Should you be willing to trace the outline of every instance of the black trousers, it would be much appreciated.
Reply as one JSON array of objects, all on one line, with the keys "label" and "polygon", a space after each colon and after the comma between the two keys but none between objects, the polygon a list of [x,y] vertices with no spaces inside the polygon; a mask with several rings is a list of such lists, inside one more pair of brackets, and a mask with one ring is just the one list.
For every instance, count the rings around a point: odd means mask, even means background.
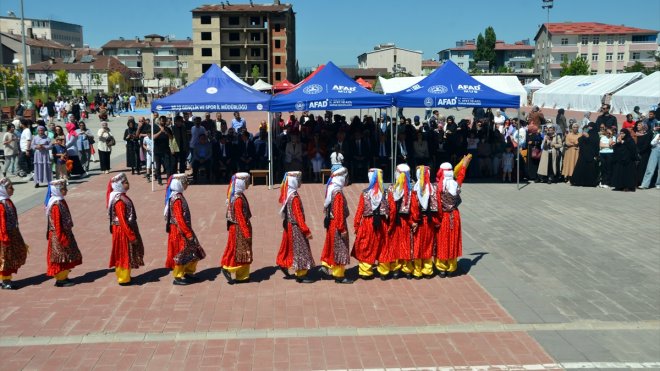
[{"label": "black trousers", "polygon": [[110,159],[111,151],[103,151],[99,150],[98,153],[99,153],[100,167],[101,171],[111,170],[110,169]]},{"label": "black trousers", "polygon": [[158,182],[162,182],[161,177],[161,166],[163,167],[165,172],[167,175],[166,179],[173,174],[172,171],[172,160],[171,162],[172,156],[168,153],[154,153],[154,157],[155,177]]},{"label": "black trousers", "polygon": [[178,168],[178,173],[185,173],[185,172],[187,168],[187,152],[179,151],[173,155],[174,162],[173,167],[176,172],[177,166]]}]

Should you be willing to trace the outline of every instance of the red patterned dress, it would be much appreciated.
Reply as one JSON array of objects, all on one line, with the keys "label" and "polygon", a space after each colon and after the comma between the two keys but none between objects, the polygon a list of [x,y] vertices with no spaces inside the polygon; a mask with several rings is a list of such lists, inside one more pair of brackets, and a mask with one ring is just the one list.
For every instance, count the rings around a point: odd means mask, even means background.
[{"label": "red patterned dress", "polygon": [[251,264],[253,260],[252,251],[252,227],[250,222],[251,214],[249,204],[245,197],[241,192],[229,206],[226,215],[229,234],[227,244],[221,262],[221,266],[226,267],[239,267]]},{"label": "red patterned dress", "polygon": [[18,227],[18,218],[15,206],[9,198],[0,201],[0,275],[4,279],[11,279],[11,275],[16,273],[21,266],[25,264],[29,247],[25,243]]},{"label": "red patterned dress", "polygon": [[392,191],[393,187],[391,185],[388,191],[389,215],[389,244],[393,254],[393,258],[404,261],[408,261],[412,259],[413,249],[413,242],[412,225],[414,221],[419,219],[418,212],[418,208],[412,207],[412,196],[413,192],[409,192],[399,200],[395,202]]},{"label": "red patterned dress", "polygon": [[184,265],[198,261],[204,258],[206,255],[199,243],[191,226],[191,217],[189,208],[186,199],[181,193],[177,193],[169,199],[168,224],[167,228],[169,229],[168,240],[168,252],[165,267],[172,269],[177,265]]},{"label": "red patterned dress", "polygon": [[437,240],[437,250],[436,257],[441,260],[449,260],[456,259],[462,255],[462,234],[460,213],[457,207],[461,204],[460,189],[466,175],[466,167],[462,167],[459,171],[456,181],[459,187],[456,195],[452,195],[448,192],[442,192],[442,184],[438,184],[438,189],[436,193],[438,202],[442,212],[441,226],[436,236]]},{"label": "red patterned dress", "polygon": [[434,250],[434,240],[437,228],[440,224],[440,217],[438,211],[438,202],[437,202],[435,185],[431,184],[430,193],[427,208],[423,209],[415,191],[413,191],[412,202],[412,209],[416,210],[417,219],[415,220],[418,225],[416,233],[414,234],[413,255],[413,259],[433,259]]},{"label": "red patterned dress", "polygon": [[388,202],[388,192],[384,193],[379,205],[375,210],[371,207],[370,190],[362,193],[354,219],[353,227],[356,235],[351,255],[359,261],[373,265],[377,261],[380,263],[389,263],[394,260],[392,251],[387,244],[387,218],[389,213]]},{"label": "red patterned dress", "polygon": [[322,263],[330,267],[340,266],[344,266],[350,263],[349,246],[349,241],[348,241],[346,220],[349,215],[349,211],[345,197],[341,191],[334,191],[332,197],[332,202],[326,210],[326,217],[330,217],[321,258]]},{"label": "red patterned dress", "polygon": [[65,200],[53,202],[48,213],[48,227],[47,236],[48,240],[47,261],[47,276],[55,276],[62,271],[69,270],[78,265],[82,264],[82,256],[72,231],[73,223],[69,208]]},{"label": "red patterned dress", "polygon": [[277,256],[276,263],[279,267],[286,268],[293,268],[296,272],[308,270],[315,266],[308,238],[311,232],[305,221],[304,210],[299,196],[296,191],[287,201],[285,209],[286,213],[283,223],[284,228],[279,251]]},{"label": "red patterned dress", "polygon": [[130,198],[123,193],[116,195],[112,201],[110,208],[110,227],[112,235],[112,251],[109,264],[109,268],[135,269],[144,265],[144,248],[137,222],[137,215],[133,204]]}]

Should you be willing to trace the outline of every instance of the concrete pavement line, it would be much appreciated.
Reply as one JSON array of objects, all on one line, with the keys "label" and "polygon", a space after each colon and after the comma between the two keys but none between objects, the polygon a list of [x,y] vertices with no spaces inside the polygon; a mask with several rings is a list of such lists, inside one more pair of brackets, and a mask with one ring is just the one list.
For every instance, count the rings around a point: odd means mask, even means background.
[{"label": "concrete pavement line", "polygon": [[465,324],[416,326],[401,326],[374,328],[331,327],[321,328],[254,329],[200,332],[185,332],[179,333],[173,332],[93,333],[82,336],[74,335],[48,337],[44,336],[10,336],[0,338],[0,347],[56,345],[82,343],[86,344],[99,343],[134,342],[147,341],[153,342],[223,340],[282,338],[335,337],[346,336],[354,337],[400,335],[474,333],[517,332],[552,331],[558,332],[567,331],[609,331],[632,330],[660,330],[660,321],[616,322],[604,322],[591,320],[566,323],[523,324],[507,324],[488,322],[484,322]]},{"label": "concrete pavement line", "polygon": [[[551,370],[574,369],[655,369],[660,368],[660,362],[644,362],[640,363],[632,362],[562,362],[564,363],[544,364],[520,364],[498,365],[459,366],[444,366],[416,367],[364,369],[360,370],[365,371],[396,371],[415,370],[438,371],[478,371],[491,370],[506,371]],[[345,369],[337,369],[335,370],[325,370],[328,371],[345,371]],[[354,371],[359,369],[350,369]]]}]

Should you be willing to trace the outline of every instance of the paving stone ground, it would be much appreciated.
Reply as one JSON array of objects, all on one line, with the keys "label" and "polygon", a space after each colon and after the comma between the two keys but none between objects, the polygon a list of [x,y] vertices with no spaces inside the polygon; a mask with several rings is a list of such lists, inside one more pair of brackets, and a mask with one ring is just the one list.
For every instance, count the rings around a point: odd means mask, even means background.
[{"label": "paving stone ground", "polygon": [[[113,175],[98,174],[75,186],[67,198],[72,210],[76,234],[85,262],[70,275],[79,285],[57,289],[45,274],[45,217],[42,206],[32,207],[41,194],[27,194],[20,218],[22,232],[32,250],[27,263],[15,278],[21,289],[12,292],[0,291],[0,359],[6,360],[6,369],[181,369],[284,369],[297,370],[318,369],[449,368],[514,369],[609,368],[660,367],[660,250],[660,191],[626,193],[533,183],[519,190],[512,184],[465,183],[463,197],[464,256],[459,265],[462,274],[456,278],[415,281],[359,281],[352,285],[337,285],[327,280],[304,286],[282,279],[274,264],[281,234],[276,191],[258,185],[246,191],[253,209],[254,245],[253,284],[228,286],[218,268],[227,237],[224,217],[226,186],[191,186],[186,194],[193,214],[193,226],[209,256],[198,265],[203,282],[189,287],[173,286],[170,272],[163,268],[166,249],[163,210],[164,187],[156,187],[154,194],[143,178],[132,176],[129,194],[135,202],[146,248],[145,267],[134,272],[136,286],[119,287],[107,266],[111,242],[104,205],[107,180]],[[306,183],[300,191],[313,236],[312,249],[318,264],[323,241],[322,214],[323,186]],[[355,210],[362,183],[345,188],[351,210]],[[348,275],[356,275],[354,260]]]}]

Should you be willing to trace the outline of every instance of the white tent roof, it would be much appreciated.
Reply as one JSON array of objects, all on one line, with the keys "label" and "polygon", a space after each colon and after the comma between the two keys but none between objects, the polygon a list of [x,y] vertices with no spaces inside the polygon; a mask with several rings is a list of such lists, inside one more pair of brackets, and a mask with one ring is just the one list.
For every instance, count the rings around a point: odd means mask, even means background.
[{"label": "white tent roof", "polygon": [[379,83],[382,88],[384,94],[388,94],[400,91],[405,89],[417,83],[427,76],[416,76],[412,77],[398,77],[387,79],[379,76]]},{"label": "white tent roof", "polygon": [[272,89],[272,85],[260,79],[251,87],[254,89],[262,91],[268,91]]},{"label": "white tent roof", "polygon": [[533,90],[537,90],[543,88],[547,86],[548,85],[544,84],[537,79],[534,79],[533,81],[525,85],[523,87],[529,91]]},{"label": "white tent roof", "polygon": [[223,73],[224,72],[234,80],[245,86],[250,87],[252,87],[236,75],[228,68],[225,66],[223,66],[222,69]]},{"label": "white tent roof", "polygon": [[520,97],[520,106],[527,106],[527,92],[516,76],[485,75],[478,75],[472,77],[476,79],[476,80],[500,92],[512,95],[516,95]]},{"label": "white tent roof", "polygon": [[616,113],[627,114],[633,112],[634,106],[639,106],[641,112],[645,113],[652,109],[655,109],[660,101],[660,71],[656,71],[647,77],[622,89],[613,95],[611,101],[612,109],[612,113]]},{"label": "white tent roof", "polygon": [[625,73],[623,74],[611,74],[572,76],[565,76],[545,87],[536,91],[533,97],[533,104],[541,107],[556,108],[560,108],[583,111],[597,111],[603,102],[606,95],[614,93],[620,89],[644,77],[643,73]]}]

